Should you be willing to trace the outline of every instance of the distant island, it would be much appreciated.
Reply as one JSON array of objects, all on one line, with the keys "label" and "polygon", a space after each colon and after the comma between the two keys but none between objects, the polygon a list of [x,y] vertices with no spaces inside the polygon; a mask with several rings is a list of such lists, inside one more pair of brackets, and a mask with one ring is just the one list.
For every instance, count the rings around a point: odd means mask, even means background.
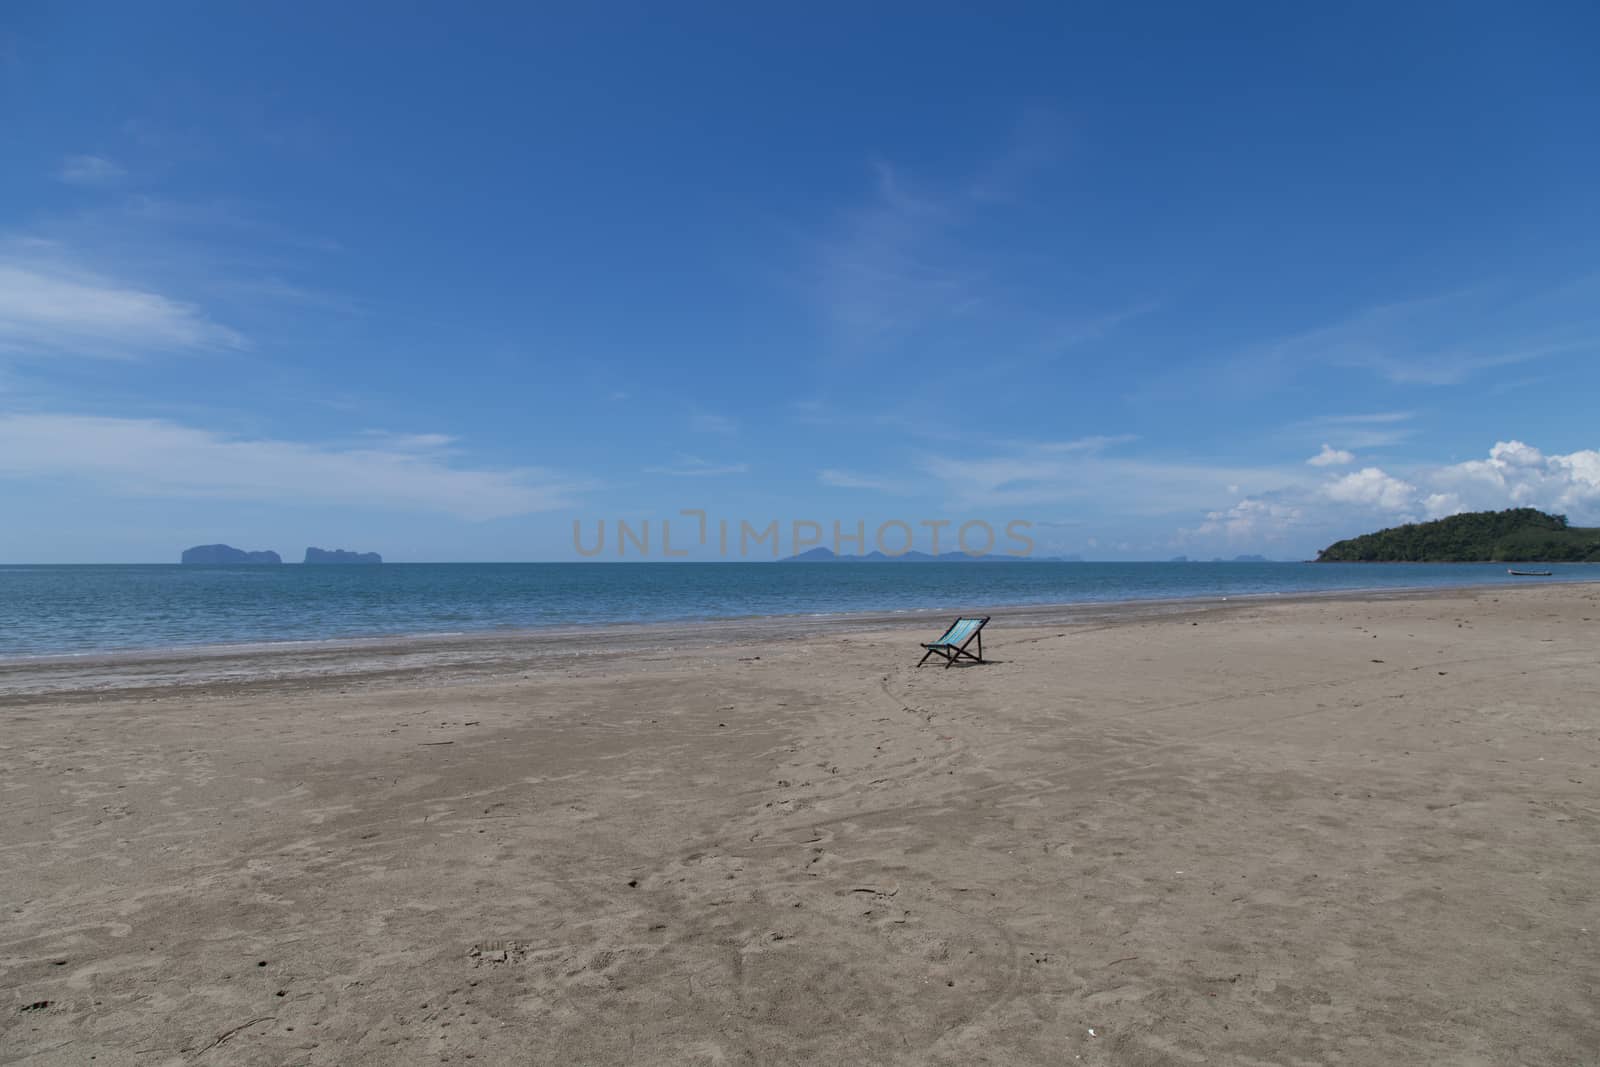
[{"label": "distant island", "polygon": [[340,549],[328,550],[309,546],[305,551],[304,564],[379,564],[383,562],[380,554],[375,552],[362,553]]},{"label": "distant island", "polygon": [[941,562],[996,563],[1058,562],[1081,562],[1081,557],[1075,555],[1044,557],[987,554],[975,556],[959,551],[944,552],[937,555],[915,550],[896,555],[875,551],[862,555],[841,555],[825,547],[819,547],[776,561],[783,563]]},{"label": "distant island", "polygon": [[182,564],[198,565],[205,564],[281,564],[282,560],[278,553],[270,550],[258,551],[246,551],[224,544],[212,544],[191,547],[182,552],[181,559]]},{"label": "distant island", "polygon": [[1600,562],[1600,528],[1571,527],[1565,515],[1547,514],[1532,507],[1461,514],[1426,523],[1402,525],[1338,542],[1320,551],[1316,562]]},{"label": "distant island", "polygon": [[[191,565],[282,564],[282,559],[274,550],[246,551],[225,544],[192,546],[181,553],[181,563]],[[382,556],[376,552],[361,553],[339,549],[329,550],[308,546],[303,563],[309,564],[382,564]]]},{"label": "distant island", "polygon": [[[1272,562],[1266,557],[1258,554],[1236,555],[1231,561],[1216,556],[1209,562],[1216,563],[1230,562],[1239,563],[1259,563]],[[1191,560],[1187,555],[1179,555],[1171,558],[1168,562],[1177,563],[1202,562],[1199,560]]]}]

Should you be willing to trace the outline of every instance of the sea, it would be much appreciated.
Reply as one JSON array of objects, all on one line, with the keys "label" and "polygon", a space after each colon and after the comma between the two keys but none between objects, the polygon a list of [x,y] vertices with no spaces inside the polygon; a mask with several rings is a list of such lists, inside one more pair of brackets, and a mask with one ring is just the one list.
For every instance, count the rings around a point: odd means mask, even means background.
[{"label": "sea", "polygon": [[1387,564],[1083,562],[978,563],[586,563],[193,566],[189,565],[0,565],[0,660],[145,650],[461,634],[628,623],[676,623],[757,616],[815,617],[933,611],[956,613],[1024,606],[1481,586],[1600,580],[1600,564],[1551,565],[1553,578],[1510,577],[1504,564]]}]

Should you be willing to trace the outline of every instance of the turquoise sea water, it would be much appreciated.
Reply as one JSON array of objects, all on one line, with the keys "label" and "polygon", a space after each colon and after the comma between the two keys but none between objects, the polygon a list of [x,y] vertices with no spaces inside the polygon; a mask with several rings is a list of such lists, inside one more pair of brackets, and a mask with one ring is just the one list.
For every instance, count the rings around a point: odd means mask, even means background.
[{"label": "turquoise sea water", "polygon": [[1299,563],[940,563],[786,564],[758,563],[553,563],[545,564],[390,564],[348,567],[123,565],[119,566],[0,566],[0,658],[218,644],[297,641],[767,615],[814,615],[935,609],[953,612],[1002,606],[1485,584],[1600,580],[1600,565],[1556,565],[1554,579],[1511,578],[1503,564],[1320,565]]}]

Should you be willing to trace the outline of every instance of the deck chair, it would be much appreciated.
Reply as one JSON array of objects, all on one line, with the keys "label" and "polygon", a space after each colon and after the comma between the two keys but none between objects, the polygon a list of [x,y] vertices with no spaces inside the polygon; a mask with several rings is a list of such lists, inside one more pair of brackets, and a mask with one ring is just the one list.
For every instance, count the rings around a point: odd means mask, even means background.
[{"label": "deck chair", "polygon": [[[982,655],[981,630],[991,617],[959,617],[950,626],[943,635],[933,642],[921,644],[927,650],[917,666],[919,667],[931,656],[937,654],[944,658],[947,669],[959,659],[964,658],[980,663],[984,662]],[[977,643],[977,654],[967,651],[967,647],[975,638]]]}]

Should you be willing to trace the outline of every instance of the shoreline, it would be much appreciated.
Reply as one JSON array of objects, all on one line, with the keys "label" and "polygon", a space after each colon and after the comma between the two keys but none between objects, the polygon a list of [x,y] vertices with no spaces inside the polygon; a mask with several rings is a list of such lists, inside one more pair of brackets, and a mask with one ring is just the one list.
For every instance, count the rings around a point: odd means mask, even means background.
[{"label": "shoreline", "polygon": [[417,680],[438,672],[445,679],[478,678],[635,655],[888,631],[899,628],[942,626],[957,614],[988,614],[995,618],[985,633],[1029,627],[1111,625],[1153,618],[1272,604],[1335,602],[1368,603],[1401,599],[1433,599],[1495,591],[1519,595],[1531,590],[1597,585],[1600,581],[1574,580],[1535,586],[1480,583],[1449,586],[1392,587],[1032,604],[996,604],[961,608],[683,619],[292,641],[211,644],[0,658],[0,706],[46,698],[88,696],[98,699],[126,691],[213,689],[218,686],[338,684]]},{"label": "shoreline", "polygon": [[[1351,595],[1525,585],[1497,564],[1437,564],[1444,572],[1403,563],[1356,572],[1346,567],[1307,572],[1299,564],[1151,564],[1087,564],[1083,581],[973,581],[974,568],[964,568],[962,579],[879,588],[824,579],[768,588],[649,585],[635,598],[630,587],[605,588],[591,596],[570,583],[550,588],[516,579],[500,593],[484,594],[472,585],[418,586],[414,592],[399,590],[377,608],[366,589],[317,593],[304,607],[295,592],[260,595],[249,581],[242,586],[243,606],[231,611],[228,587],[202,596],[180,582],[180,599],[167,605],[142,585],[113,586],[108,593],[120,607],[110,612],[79,589],[57,609],[57,588],[47,583],[23,584],[18,604],[33,606],[26,614],[0,612],[0,670],[38,665],[114,663],[175,656],[276,654],[282,650],[374,647],[392,643],[511,640],[571,632],[602,633],[615,629],[765,624],[769,620],[850,625],[857,618],[904,619],[952,612],[1069,612],[1073,609],[1234,598]],[[1600,564],[1573,564],[1544,579],[1545,584],[1600,582]],[[1224,570],[1259,567],[1267,577],[1218,578]],[[1284,578],[1288,572],[1344,575],[1334,580]],[[1192,573],[1211,575],[1196,581],[1172,576]],[[253,574],[261,568],[209,568]],[[1144,566],[1170,572],[1150,579]],[[803,572],[839,571],[810,564]]]}]

